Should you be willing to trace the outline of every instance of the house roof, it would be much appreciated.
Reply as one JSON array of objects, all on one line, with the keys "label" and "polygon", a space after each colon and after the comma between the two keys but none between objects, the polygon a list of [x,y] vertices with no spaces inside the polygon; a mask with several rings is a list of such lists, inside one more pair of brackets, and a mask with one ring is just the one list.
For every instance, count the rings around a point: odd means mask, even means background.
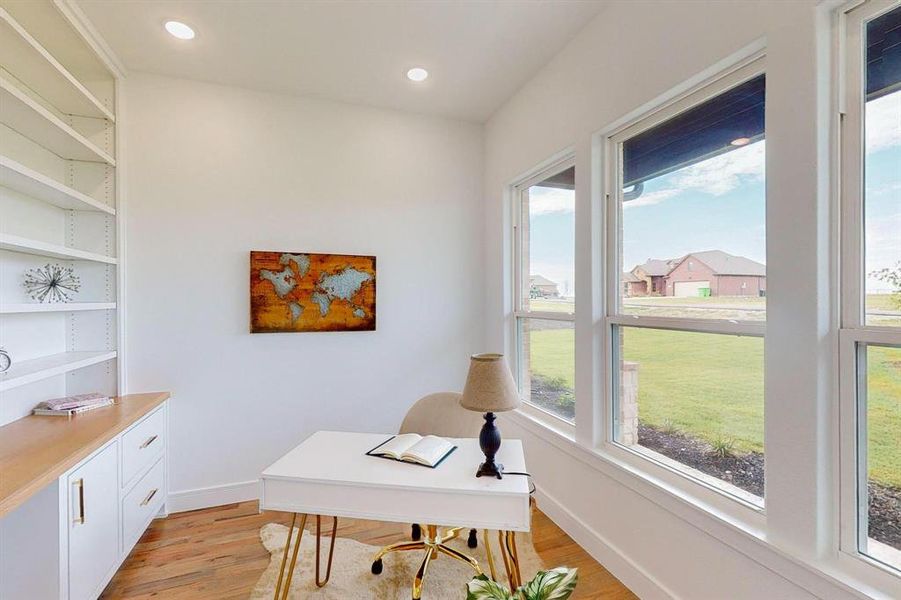
[{"label": "house roof", "polygon": [[677,259],[667,259],[663,260],[657,259],[648,259],[645,263],[636,267],[632,270],[641,269],[650,276],[664,276],[668,274],[679,260]]},{"label": "house roof", "polygon": [[672,268],[676,267],[689,257],[693,257],[707,265],[716,275],[733,275],[766,276],[766,265],[741,256],[732,255],[720,250],[709,250],[711,251],[694,252],[673,263]]},{"label": "house roof", "polygon": [[539,286],[556,286],[556,283],[540,275],[532,275],[529,280],[530,285]]},{"label": "house roof", "polygon": [[631,272],[624,272],[622,275],[622,282],[638,282],[642,280]]},{"label": "house roof", "polygon": [[[668,259],[649,259],[644,264],[636,266],[630,273],[634,276],[634,272],[638,269],[642,270],[649,276],[666,276],[687,258],[692,257],[704,263],[717,275],[733,275],[766,276],[766,270],[765,265],[741,256],[732,255],[720,250],[711,250],[690,253],[680,258]],[[631,281],[630,279],[626,279],[624,274],[624,281]]]}]

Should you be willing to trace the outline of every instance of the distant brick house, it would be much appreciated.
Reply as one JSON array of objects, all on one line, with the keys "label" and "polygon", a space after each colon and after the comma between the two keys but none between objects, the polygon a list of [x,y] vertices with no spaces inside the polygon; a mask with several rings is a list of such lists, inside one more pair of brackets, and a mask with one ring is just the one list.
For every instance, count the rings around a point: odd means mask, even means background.
[{"label": "distant brick house", "polygon": [[623,288],[622,292],[625,297],[636,296],[643,296],[647,294],[647,283],[630,271],[629,271],[622,274],[622,282]]},{"label": "distant brick house", "polygon": [[529,282],[530,286],[530,297],[545,298],[557,298],[560,296],[557,284],[554,282],[540,275],[530,276]]},{"label": "distant brick house", "polygon": [[649,259],[647,262],[632,269],[631,275],[638,280],[631,283],[629,287],[630,293],[626,294],[632,296],[665,295],[665,277],[671,270],[674,260],[667,260]]},{"label": "distant brick house", "polygon": [[624,273],[624,291],[627,296],[641,296],[652,295],[694,297],[702,295],[707,288],[710,296],[764,296],[766,292],[766,269],[765,265],[744,257],[732,255],[718,250],[691,253],[678,259],[662,260],[651,260],[631,270],[628,279]]}]

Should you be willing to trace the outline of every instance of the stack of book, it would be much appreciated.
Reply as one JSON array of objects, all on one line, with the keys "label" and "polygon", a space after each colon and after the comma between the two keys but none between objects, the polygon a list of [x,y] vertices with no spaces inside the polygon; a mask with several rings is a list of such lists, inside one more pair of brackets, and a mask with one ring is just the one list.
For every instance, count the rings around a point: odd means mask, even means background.
[{"label": "stack of book", "polygon": [[114,399],[98,393],[85,394],[53,399],[43,402],[33,409],[33,414],[45,416],[70,416],[111,405],[115,403]]}]

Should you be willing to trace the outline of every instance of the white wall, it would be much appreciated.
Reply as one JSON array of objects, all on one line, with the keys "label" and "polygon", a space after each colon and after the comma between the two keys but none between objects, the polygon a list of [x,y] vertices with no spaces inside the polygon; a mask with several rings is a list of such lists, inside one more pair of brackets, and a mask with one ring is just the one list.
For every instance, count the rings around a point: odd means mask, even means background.
[{"label": "white wall", "polygon": [[[854,591],[819,570],[832,570],[837,562],[835,463],[829,449],[834,447],[833,305],[829,293],[831,244],[828,175],[830,41],[827,10],[813,0],[785,2],[663,1],[611,2],[577,37],[487,122],[485,132],[486,348],[512,352],[510,289],[510,221],[504,193],[506,185],[562,150],[573,147],[576,157],[577,428],[574,439],[550,432],[518,414],[501,419],[505,435],[523,437],[531,470],[537,479],[540,506],[641,596],[701,599],[855,597]],[[731,520],[728,511],[713,517],[683,499],[675,490],[665,491],[606,456],[592,426],[602,408],[601,300],[599,290],[603,271],[598,239],[591,234],[601,215],[591,198],[593,134],[744,48],[761,41],[767,46],[767,132],[768,256],[792,256],[792,260],[768,260],[767,401],[767,510],[745,522]]]},{"label": "white wall", "polygon": [[[316,429],[394,432],[408,407],[426,392],[462,389],[470,353],[481,349],[481,127],[471,124],[133,73],[126,87],[128,172],[126,225],[128,246],[127,383],[129,391],[171,390],[171,487],[176,510],[258,494],[255,484],[224,488],[205,495],[190,491],[257,480],[261,470]],[[377,255],[377,332],[249,335],[249,250],[298,251]]]}]

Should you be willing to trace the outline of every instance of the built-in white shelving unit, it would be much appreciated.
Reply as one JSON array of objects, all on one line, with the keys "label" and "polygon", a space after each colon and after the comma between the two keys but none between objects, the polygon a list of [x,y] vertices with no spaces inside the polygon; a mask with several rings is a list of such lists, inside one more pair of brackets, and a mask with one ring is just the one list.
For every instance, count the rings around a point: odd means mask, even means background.
[{"label": "built-in white shelving unit", "polygon": [[5,187],[63,209],[74,210],[104,212],[111,215],[115,215],[115,208],[105,204],[81,192],[29,168],[5,156],[0,155],[0,179]]},{"label": "built-in white shelving unit", "polygon": [[19,69],[29,74],[29,85],[37,94],[65,114],[70,114],[107,119],[115,122],[115,114],[105,106],[19,23],[4,9],[0,7],[0,56],[17,56]]},{"label": "built-in white shelving unit", "polygon": [[60,157],[73,160],[104,162],[115,167],[115,160],[110,154],[99,147],[66,123],[7,78],[0,76],[0,103],[7,118],[4,123],[27,138],[31,139]]},{"label": "built-in white shelving unit", "polygon": [[97,262],[115,265],[117,262],[116,258],[73,248],[20,237],[6,234],[0,234],[0,250],[5,250],[65,260],[76,260]]},{"label": "built-in white shelving unit", "polygon": [[116,359],[116,351],[71,351],[45,356],[38,358],[24,361],[11,367],[8,371],[0,375],[0,391],[10,389],[100,363]]},{"label": "built-in white shelving unit", "polygon": [[16,304],[10,303],[0,305],[0,314],[46,313],[63,312],[73,312],[107,310],[115,310],[117,306],[116,303],[95,302],[75,303],[58,303],[50,304],[33,302]]},{"label": "built-in white shelving unit", "polygon": [[[120,212],[121,203],[117,90],[124,73],[70,0],[0,0],[0,345],[11,355],[13,366],[0,376],[0,425],[29,414],[34,405],[49,397],[97,391],[110,394],[123,393],[121,342],[124,304],[121,283],[123,276]],[[38,303],[28,296],[23,286],[25,271],[55,263],[72,267],[82,286],[68,303]]]}]

